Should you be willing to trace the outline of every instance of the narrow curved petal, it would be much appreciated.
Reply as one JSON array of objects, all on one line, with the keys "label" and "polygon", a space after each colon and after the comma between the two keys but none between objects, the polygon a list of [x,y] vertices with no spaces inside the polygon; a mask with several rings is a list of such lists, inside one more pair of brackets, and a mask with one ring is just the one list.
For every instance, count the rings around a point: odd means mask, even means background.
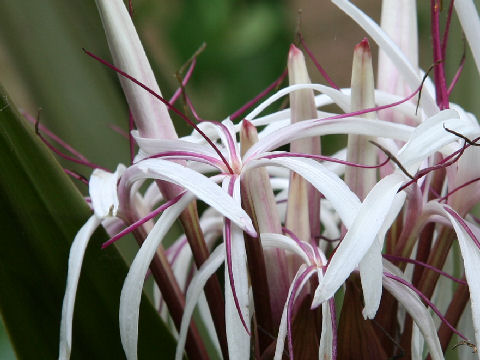
[{"label": "narrow curved petal", "polygon": [[477,68],[480,74],[480,19],[477,10],[473,1],[471,0],[455,0],[454,5],[459,19],[473,55]]},{"label": "narrow curved petal", "polygon": [[428,156],[439,150],[450,143],[458,140],[458,137],[453,134],[446,131],[445,127],[460,133],[466,136],[469,136],[478,132],[478,124],[467,117],[460,117],[457,111],[451,109],[447,109],[426,120],[417,127],[409,140],[399,152],[397,158],[408,171],[414,172],[417,170],[418,164]]},{"label": "narrow curved petal", "polygon": [[204,144],[193,143],[182,139],[171,140],[159,138],[148,138],[140,136],[137,130],[133,130],[131,133],[135,141],[143,152],[148,155],[152,155],[164,152],[177,152],[182,151],[195,153],[220,160],[216,152],[211,147]]},{"label": "narrow curved petal", "polygon": [[[422,333],[429,347],[431,356],[433,360],[440,360],[444,359],[439,339],[438,338],[436,328],[432,318],[428,310],[417,295],[412,290],[400,283],[385,276],[383,278],[383,285],[403,306],[410,315],[417,325]],[[394,266],[384,260],[385,269],[396,276],[403,278],[401,272]]]},{"label": "narrow curved petal", "polygon": [[186,294],[186,302],[182,319],[180,331],[177,343],[175,360],[181,360],[183,355],[189,324],[198,299],[207,281],[218,269],[224,262],[225,258],[225,253],[224,244],[220,244],[210,255],[209,257],[195,274],[191,281]]},{"label": "narrow curved petal", "polygon": [[[249,288],[247,270],[247,260],[243,234],[240,228],[234,225],[227,219],[225,219],[224,231],[225,255],[226,260],[225,273],[225,312],[226,330],[229,358],[233,360],[241,360],[249,358],[250,352],[250,322],[249,299]],[[240,178],[233,178],[229,179],[225,179],[222,185],[228,192],[232,194],[234,200],[240,203]]]},{"label": "narrow curved petal", "polygon": [[265,159],[253,161],[249,164],[252,166],[267,166],[271,165],[284,167],[297,173],[316,188],[327,198],[338,213],[346,227],[349,228],[353,221],[360,207],[360,202],[358,198],[338,176],[319,163],[311,159],[303,158],[276,158],[272,159]]},{"label": "narrow curved petal", "polygon": [[335,319],[332,319],[332,314],[330,310],[330,306],[329,302],[323,302],[322,305],[322,327],[320,339],[319,350],[319,360],[331,360],[333,357],[333,343],[334,337],[332,323]]},{"label": "narrow curved petal", "polygon": [[299,246],[297,242],[288,237],[284,235],[269,233],[262,233],[260,236],[262,244],[262,247],[266,249],[271,248],[275,248],[287,250],[300,256],[305,264],[311,265],[310,259],[303,249]]},{"label": "narrow curved petal", "polygon": [[247,151],[243,158],[248,160],[253,159],[268,151],[272,151],[297,139],[334,134],[353,134],[377,137],[387,137],[395,140],[406,141],[410,138],[414,128],[406,125],[377,120],[365,119],[357,117],[350,117],[338,119],[325,119],[307,120],[283,127],[271,133],[268,137],[262,138]]},{"label": "narrow curved petal", "polygon": [[145,276],[158,247],[166,234],[179,215],[194,198],[192,194],[187,193],[175,204],[163,212],[153,228],[148,235],[133,261],[124,283],[121,293],[120,300],[119,319],[121,340],[126,356],[128,360],[137,360],[137,354],[138,326],[139,313],[139,309]]},{"label": "narrow curved petal", "polygon": [[[399,48],[378,25],[374,21],[348,0],[333,0],[331,1],[349,16],[363,28],[389,57],[404,77],[408,84],[413,89],[418,88],[422,81],[422,77],[419,71],[415,69]],[[427,88],[423,90],[421,103],[424,110],[428,116],[434,115],[438,110],[434,98]]]},{"label": "narrow curved petal", "polygon": [[290,300],[297,281],[302,275],[304,276],[302,281],[299,285],[297,289],[295,298],[297,297],[309,279],[317,272],[315,268],[308,269],[305,265],[302,265],[297,272],[290,286],[287,299],[285,303],[278,332],[274,360],[281,360],[283,355],[285,340],[287,333],[288,324],[287,323],[287,315],[288,305]]},{"label": "narrow curved petal", "polygon": [[375,186],[367,196],[362,204],[354,221],[332,258],[323,278],[315,292],[312,307],[316,307],[334,295],[334,294],[360,262],[370,248],[385,221],[394,201],[397,191],[405,180],[404,174],[395,173],[386,177],[376,184]]},{"label": "narrow curved petal", "polygon": [[120,187],[124,186],[128,187],[135,181],[145,178],[150,178],[164,180],[178,185],[192,192],[198,198],[214,208],[224,216],[228,218],[253,237],[257,236],[251,220],[248,215],[233,198],[209,179],[193,170],[185,167],[176,163],[159,159],[148,159],[137,164],[128,169],[125,173],[120,184]]},{"label": "narrow curved petal", "polygon": [[335,103],[346,112],[349,112],[350,104],[348,96],[347,96],[340,91],[329,87],[324,85],[316,84],[298,84],[296,85],[291,85],[280,90],[257,106],[253,111],[248,114],[245,118],[250,121],[254,119],[260,113],[273,103],[283,97],[297,90],[310,89],[318,91],[324,93],[330,97],[333,101]]},{"label": "narrow curved petal", "polygon": [[440,213],[449,219],[457,235],[463,260],[464,266],[465,274],[469,287],[471,308],[472,312],[472,317],[475,333],[475,342],[480,345],[480,282],[479,278],[480,270],[480,250],[471,235],[476,236],[480,235],[480,231],[473,224],[469,224],[465,221],[452,209],[447,205],[443,206],[437,203],[431,203],[427,206],[431,206]]},{"label": "narrow curved petal", "polygon": [[101,169],[95,169],[90,177],[89,186],[89,192],[94,212],[97,217],[102,218],[109,216],[116,216],[118,211],[119,203],[117,188],[118,180],[125,170],[125,165],[119,164],[115,173],[110,173]]},{"label": "narrow curved petal", "polygon": [[101,222],[99,218],[93,215],[88,220],[82,227],[77,234],[71,246],[68,264],[67,284],[62,309],[62,316],[60,328],[60,333],[59,360],[67,360],[70,358],[72,342],[72,324],[76,293],[85,251],[89,241],[92,235]]},{"label": "narrow curved petal", "polygon": [[382,293],[382,288],[383,266],[381,253],[383,246],[386,233],[391,227],[398,214],[402,208],[405,200],[405,193],[401,192],[395,196],[393,203],[382,226],[369,250],[359,264],[359,268],[364,299],[365,306],[362,312],[364,318],[373,319],[379,307]]}]

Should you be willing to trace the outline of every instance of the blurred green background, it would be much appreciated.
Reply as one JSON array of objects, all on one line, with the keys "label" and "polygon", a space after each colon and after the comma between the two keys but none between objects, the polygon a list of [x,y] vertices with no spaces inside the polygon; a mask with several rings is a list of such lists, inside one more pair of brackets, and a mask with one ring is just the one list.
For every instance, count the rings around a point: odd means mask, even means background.
[{"label": "blurred green background", "polygon": [[[204,41],[208,45],[199,58],[197,67],[187,89],[202,118],[218,120],[224,119],[276,79],[285,67],[289,44],[294,41],[298,20],[298,10],[302,8],[301,29],[306,42],[335,82],[342,87],[349,85],[351,58],[354,45],[364,37],[363,32],[346,16],[327,0],[242,0],[180,0],[176,1],[156,0],[133,0],[134,20],[164,95],[168,98],[179,85],[174,75]],[[41,1],[19,0],[0,0],[0,80],[18,107],[35,116],[40,108],[42,122],[94,162],[112,169],[119,162],[128,163],[128,142],[112,129],[112,125],[128,130],[128,111],[115,74],[84,54],[81,48],[86,48],[102,58],[110,59],[94,0],[45,0]],[[466,65],[458,87],[453,93],[452,99],[476,114],[480,114],[480,102],[476,100],[479,88],[479,77],[475,69],[471,55],[468,50]],[[424,69],[432,63],[429,33],[429,1],[419,1],[419,30],[421,45],[421,64]],[[462,34],[454,17],[447,67],[450,79],[455,72],[463,52]],[[381,0],[363,0],[354,2],[378,22]],[[14,359],[4,331],[0,323],[0,359]],[[310,73],[313,81],[324,82],[320,75],[309,60]],[[175,119],[182,135],[191,131]],[[89,173],[84,169],[69,165],[87,177]],[[87,189],[79,184],[82,191]]]}]

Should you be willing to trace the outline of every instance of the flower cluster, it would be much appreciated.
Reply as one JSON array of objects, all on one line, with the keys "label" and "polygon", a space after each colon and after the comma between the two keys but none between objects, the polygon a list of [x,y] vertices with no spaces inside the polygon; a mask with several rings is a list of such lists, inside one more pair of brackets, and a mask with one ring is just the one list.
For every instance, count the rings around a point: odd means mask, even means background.
[{"label": "flower cluster", "polygon": [[[217,354],[229,359],[280,358],[383,358],[406,355],[421,359],[425,351],[434,359],[442,359],[453,333],[473,348],[480,340],[480,287],[476,275],[480,273],[480,226],[471,211],[480,196],[477,142],[480,130],[476,117],[447,100],[458,77],[448,87],[444,69],[448,29],[454,6],[476,61],[480,66],[480,22],[472,0],[457,0],[441,12],[439,1],[431,0],[432,34],[434,52],[433,81],[418,66],[415,1],[383,0],[381,26],[347,0],[331,1],[358,23],[380,48],[377,88],[368,40],[362,40],[354,49],[351,88],[339,89],[327,75],[327,85],[311,84],[302,51],[292,44],[288,56],[288,85],[260,103],[236,124],[234,115],[220,122],[202,121],[183,89],[196,64],[194,57],[181,87],[169,101],[162,96],[128,12],[121,0],[96,0],[113,58],[113,64],[85,52],[117,72],[137,128],[130,135],[139,148],[131,166],[119,165],[114,173],[96,168],[89,179],[90,205],[94,213],[77,234],[71,248],[60,335],[60,359],[69,359],[72,342],[72,322],[76,290],[85,250],[92,234],[101,224],[113,238],[105,246],[131,231],[141,247],[131,265],[120,298],[120,335],[127,359],[136,359],[140,300],[145,278],[150,271],[156,282],[156,301],[161,316],[172,324],[172,331],[177,337],[177,359],[181,359],[185,350],[190,358],[207,359],[206,339],[213,343]],[[320,137],[331,134],[348,134],[347,147],[332,156],[321,154]],[[190,136],[178,138],[168,111],[173,111],[195,128]],[[185,233],[169,247],[162,245],[168,231],[179,218]],[[288,95],[290,107],[264,116],[263,110]],[[195,117],[194,122],[173,106],[181,95]],[[471,315],[461,331],[455,329],[470,299]],[[206,332],[200,333],[191,317],[197,305]],[[445,36],[440,36],[440,16],[447,15]],[[322,110],[335,103],[344,113],[336,114]],[[209,205],[199,216],[196,199]],[[220,268],[224,273],[224,285],[219,283]],[[301,37],[300,44],[311,54]],[[448,274],[456,267],[456,277]],[[444,282],[454,280],[457,287]]]}]

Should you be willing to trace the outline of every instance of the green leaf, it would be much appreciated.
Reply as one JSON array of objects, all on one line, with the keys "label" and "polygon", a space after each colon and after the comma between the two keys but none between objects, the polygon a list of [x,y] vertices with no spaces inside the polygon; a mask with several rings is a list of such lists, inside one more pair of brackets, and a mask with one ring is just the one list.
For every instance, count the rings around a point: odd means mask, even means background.
[{"label": "green leaf", "polygon": [[[19,359],[55,359],[58,355],[59,330],[63,296],[65,288],[69,247],[77,231],[89,216],[90,212],[81,195],[71,182],[57,162],[35,135],[31,127],[21,118],[4,91],[0,88],[0,230],[0,312]],[[125,359],[119,336],[118,313],[120,293],[128,268],[114,246],[102,251],[99,245],[108,238],[103,230],[95,233],[86,253],[76,301],[73,330],[72,359]],[[146,297],[142,301],[139,329],[139,359],[162,358],[173,358],[175,350],[175,341]]]}]

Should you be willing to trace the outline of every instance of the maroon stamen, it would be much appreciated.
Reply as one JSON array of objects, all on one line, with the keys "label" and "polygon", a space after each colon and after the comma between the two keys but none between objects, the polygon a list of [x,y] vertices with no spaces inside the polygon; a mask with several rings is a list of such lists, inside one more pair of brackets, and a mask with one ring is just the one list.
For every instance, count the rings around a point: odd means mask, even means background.
[{"label": "maroon stamen", "polygon": [[416,265],[421,266],[437,273],[453,281],[463,285],[467,285],[467,282],[463,280],[456,278],[440,269],[436,268],[435,267],[424,262],[413,259],[398,256],[386,254],[382,254],[383,257],[391,261],[396,261],[410,263]]},{"label": "maroon stamen", "polygon": [[192,60],[188,70],[184,78],[181,83],[180,87],[176,90],[174,94],[171,98],[169,102],[173,105],[180,96],[184,88],[187,84],[191,77],[193,73],[193,71],[196,65],[196,58],[195,56]]},{"label": "maroon stamen", "polygon": [[101,248],[103,249],[107,247],[122,237],[135,230],[148,221],[156,216],[160,213],[176,203],[184,196],[185,192],[183,192],[177,196],[173,199],[166,202],[146,216],[138,220],[127,227],[119,233],[107,241],[102,244]]},{"label": "maroon stamen", "polygon": [[302,249],[304,253],[308,255],[309,251],[309,249],[306,245],[306,244],[299,240],[299,239],[294,232],[289,229],[285,227],[282,227],[282,232],[287,235],[293,240],[297,243],[298,246]]},{"label": "maroon stamen", "polygon": [[390,159],[389,157],[383,162],[379,164],[375,165],[366,165],[358,164],[334,158],[328,156],[309,154],[284,152],[286,153],[279,153],[271,154],[260,157],[260,159],[270,159],[282,157],[296,157],[309,158],[324,161],[338,163],[348,166],[363,168],[369,169],[378,168],[382,167],[387,164]]},{"label": "maroon stamen", "polygon": [[450,86],[448,88],[447,93],[449,97],[459,79],[461,74],[462,74],[464,68],[466,57],[465,48],[460,62],[459,67],[451,82]]},{"label": "maroon stamen", "polygon": [[444,206],[444,209],[457,220],[470,237],[473,241],[477,247],[479,250],[480,248],[480,242],[470,228],[459,214],[452,209],[448,206]]},{"label": "maroon stamen", "polygon": [[441,47],[442,57],[446,59],[446,50],[448,39],[450,27],[453,11],[454,0],[451,0],[449,6],[445,27],[443,35]]},{"label": "maroon stamen", "polygon": [[338,90],[340,90],[340,89],[333,81],[329,76],[325,70],[320,64],[315,57],[313,53],[307,46],[303,38],[303,36],[299,31],[298,35],[299,41],[303,48],[309,56],[315,65],[317,69],[324,78],[329,85],[334,88]]},{"label": "maroon stamen", "polygon": [[439,19],[440,7],[437,0],[431,0],[431,31],[433,51],[433,60],[435,63],[434,74],[436,93],[436,100],[440,110],[447,109],[449,105],[446,84],[446,79],[444,65],[444,57],[442,56],[442,52],[440,36],[440,28]]},{"label": "maroon stamen", "polygon": [[466,182],[463,184],[455,188],[449,192],[443,197],[438,200],[440,201],[447,201],[449,196],[450,196],[454,193],[478,181],[480,181],[480,177],[478,177],[476,178]]},{"label": "maroon stamen", "polygon": [[22,115],[30,122],[34,125],[38,122],[38,128],[49,137],[58,144],[73,155],[77,157],[79,160],[88,161],[88,159],[78,151],[74,149],[74,148],[59,137],[47,128],[46,126],[39,122],[38,118],[34,118],[33,116],[26,112],[22,112]]},{"label": "maroon stamen", "polygon": [[110,68],[116,72],[139,86],[145,90],[163,103],[171,110],[179,116],[191,126],[201,135],[220,157],[231,174],[234,174],[233,170],[230,166],[227,161],[216,146],[200,128],[193,122],[183,113],[176,108],[169,102],[161,96],[141,82],[103,59],[95,55],[87,50],[83,48],[83,51],[89,56]]},{"label": "maroon stamen", "polygon": [[72,170],[71,170],[64,168],[64,172],[70,176],[82,182],[87,185],[88,185],[88,180],[82,175]]},{"label": "maroon stamen", "polygon": [[254,105],[262,98],[272,90],[281,84],[286,76],[288,72],[286,68],[279,77],[265,89],[262,91],[256,96],[251,100],[249,101],[231,115],[230,116],[230,120],[234,121],[236,119],[240,117],[243,113]]},{"label": "maroon stamen", "polygon": [[463,147],[451,154],[437,164],[427,168],[421,170],[409,181],[401,187],[399,188],[398,192],[399,192],[416,182],[431,172],[441,169],[444,169],[452,165],[460,159],[464,152],[466,148],[471,145],[465,143]]},{"label": "maroon stamen", "polygon": [[122,129],[118,126],[114,124],[108,124],[108,127],[118,134],[122,136],[124,138],[128,140],[128,133],[124,130]]},{"label": "maroon stamen", "polygon": [[66,160],[79,164],[95,169],[99,168],[105,171],[109,171],[109,170],[105,168],[85,160],[79,159],[68,155],[62,152],[58,149],[53,146],[48,140],[43,137],[39,130],[39,118],[35,123],[35,133],[47,147],[53,152]]},{"label": "maroon stamen", "polygon": [[399,277],[387,272],[384,272],[384,276],[391,279],[396,281],[402,284],[410,289],[418,295],[435,313],[446,326],[450,328],[453,332],[466,341],[468,339],[464,335],[454,328],[442,314],[434,304],[419,290],[409,282]]}]

